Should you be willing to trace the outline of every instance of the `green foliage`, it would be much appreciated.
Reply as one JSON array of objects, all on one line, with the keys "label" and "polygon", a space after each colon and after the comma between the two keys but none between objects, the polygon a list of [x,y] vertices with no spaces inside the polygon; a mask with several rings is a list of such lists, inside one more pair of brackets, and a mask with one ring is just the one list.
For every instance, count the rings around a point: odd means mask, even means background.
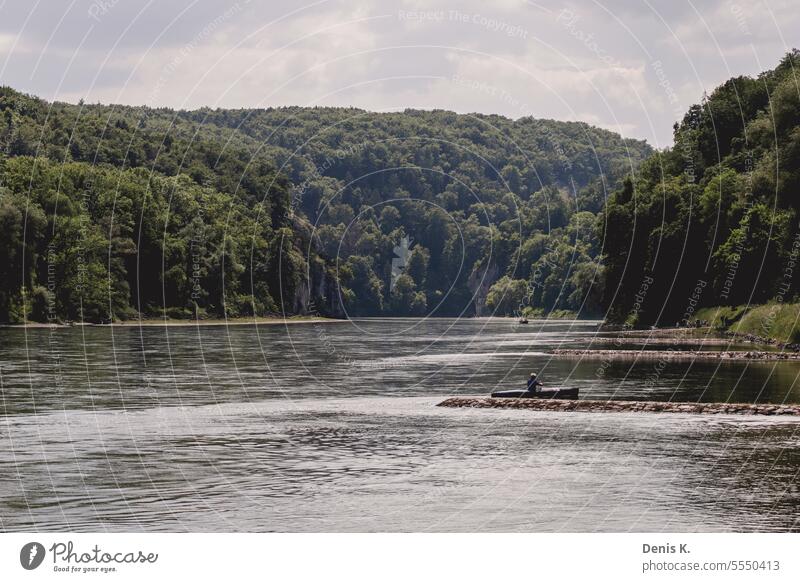
[{"label": "green foliage", "polygon": [[800,343],[800,304],[793,302],[774,301],[768,304],[751,306],[744,305],[734,306],[717,306],[700,309],[696,314],[697,319],[709,322],[711,326],[720,331],[729,331],[743,335],[753,335],[763,338],[767,338],[786,343]]},{"label": "green foliage", "polygon": [[747,306],[739,305],[741,306],[717,306],[702,308],[697,310],[694,315],[694,319],[701,321],[708,322],[709,326],[718,330],[728,330],[731,324],[739,320],[747,311]]},{"label": "green foliage", "polygon": [[349,315],[368,315],[381,312],[383,308],[383,284],[373,270],[373,262],[369,258],[360,256],[351,256],[341,270],[342,292],[345,298],[345,306]]},{"label": "green foliage", "polygon": [[[675,147],[652,156],[611,196],[598,224],[598,233],[603,242],[603,305],[616,321],[626,321],[634,311],[637,323],[671,325],[682,320],[691,307],[761,303],[793,296],[800,290],[800,279],[788,265],[797,260],[800,171],[800,99],[793,70],[800,64],[800,53],[793,51],[774,70],[765,72],[756,79],[741,77],[729,80],[699,104],[692,106],[675,130]],[[694,298],[696,288],[703,288],[698,299]],[[643,282],[652,281],[643,294]]]},{"label": "green foliage", "polygon": [[526,298],[529,289],[528,284],[525,280],[513,279],[508,276],[504,276],[491,286],[487,295],[486,302],[487,306],[492,312],[496,316],[520,314],[526,306]]},{"label": "green foliage", "polygon": [[781,342],[796,343],[800,342],[800,304],[795,303],[787,304],[777,302],[758,306],[748,310],[737,323],[731,326],[731,330],[740,334],[753,334],[761,337],[772,338]]},{"label": "green foliage", "polygon": [[[452,315],[477,313],[486,290],[503,277],[535,286],[532,306],[545,309],[597,310],[597,247],[590,234],[608,188],[615,188],[625,173],[652,152],[646,144],[580,123],[411,110],[380,114],[345,108],[287,108],[179,111],[134,107],[51,103],[0,87],[0,289],[0,321],[18,321],[26,318],[103,321],[146,315],[189,316],[232,316],[305,313],[313,299],[314,309],[330,315]],[[414,241],[395,290],[390,289],[395,248],[405,236]]]},{"label": "green foliage", "polygon": [[[252,297],[255,305],[275,306],[266,288],[256,286],[252,292],[244,292],[249,268],[241,259],[253,246],[253,233],[259,230],[257,212],[242,205],[231,209],[231,197],[198,185],[184,176],[171,179],[138,170],[122,170],[73,162],[59,165],[47,160],[22,156],[8,159],[1,177],[6,186],[21,183],[31,177],[26,198],[5,188],[0,191],[0,221],[2,285],[0,289],[0,320],[19,321],[24,289],[31,290],[28,307],[34,319],[102,321],[132,317],[135,313],[158,314],[169,307],[193,312],[196,307],[218,315],[225,313],[226,300],[241,306],[243,296]],[[43,312],[44,291],[48,293],[48,308]]]}]

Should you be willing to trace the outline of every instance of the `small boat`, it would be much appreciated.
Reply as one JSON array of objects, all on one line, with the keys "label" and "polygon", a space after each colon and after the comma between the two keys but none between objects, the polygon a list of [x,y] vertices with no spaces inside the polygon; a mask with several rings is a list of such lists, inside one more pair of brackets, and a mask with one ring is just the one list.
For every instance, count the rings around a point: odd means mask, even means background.
[{"label": "small boat", "polygon": [[529,398],[552,399],[578,399],[579,388],[553,387],[555,388],[542,388],[535,392],[521,389],[517,390],[512,390],[498,391],[491,393],[491,396],[497,398]]}]

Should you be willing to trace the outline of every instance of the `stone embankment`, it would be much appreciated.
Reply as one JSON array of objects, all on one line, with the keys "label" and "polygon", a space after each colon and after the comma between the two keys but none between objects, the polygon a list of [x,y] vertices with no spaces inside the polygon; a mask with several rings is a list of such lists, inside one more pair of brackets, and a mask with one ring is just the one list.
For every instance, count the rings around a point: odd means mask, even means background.
[{"label": "stone embankment", "polygon": [[722,345],[729,345],[737,342],[735,339],[727,339],[715,337],[710,338],[698,336],[662,337],[632,336],[625,337],[620,336],[616,337],[593,337],[591,340],[592,344],[607,345],[671,345],[675,346],[682,345],[695,345],[699,347],[705,346]]},{"label": "stone embankment", "polygon": [[633,329],[618,325],[604,325],[600,327],[599,331],[605,333],[615,333],[620,336],[649,337],[659,336],[667,338],[670,337],[696,337],[700,335],[706,335],[715,331],[710,327],[675,327],[665,328]]},{"label": "stone embankment", "polygon": [[437,406],[459,408],[481,408],[522,409],[563,412],[573,411],[582,412],[636,412],[714,414],[800,416],[800,405],[755,404],[737,403],[708,403],[629,401],[571,400],[523,398],[457,397],[452,397],[438,404]]},{"label": "stone embankment", "polygon": [[748,333],[744,334],[726,330],[725,335],[731,337],[734,341],[747,342],[757,344],[773,345],[783,350],[794,352],[800,352],[800,344],[796,343],[788,343],[779,341],[773,338],[770,338]]},{"label": "stone embankment", "polygon": [[800,361],[800,353],[771,351],[714,351],[692,350],[631,350],[577,349],[557,349],[552,352],[552,356],[571,357],[578,357],[586,359],[605,359],[624,360],[639,359],[668,360],[688,359],[750,361]]}]

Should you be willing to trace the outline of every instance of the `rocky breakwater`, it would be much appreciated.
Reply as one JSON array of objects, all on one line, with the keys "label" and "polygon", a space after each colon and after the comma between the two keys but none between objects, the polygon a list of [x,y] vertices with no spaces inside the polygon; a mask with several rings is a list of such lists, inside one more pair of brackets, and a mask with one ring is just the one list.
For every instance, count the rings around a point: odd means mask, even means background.
[{"label": "rocky breakwater", "polygon": [[737,403],[708,403],[632,401],[572,400],[521,398],[457,397],[451,397],[436,406],[458,408],[481,408],[524,409],[544,411],[569,412],[641,412],[664,413],[718,414],[786,416],[800,416],[800,405],[757,404]]},{"label": "rocky breakwater", "polygon": [[557,349],[552,352],[552,356],[567,357],[575,357],[597,359],[646,359],[669,360],[687,359],[753,361],[800,361],[800,353],[773,351],[721,351],[699,350],[628,350],[614,349],[610,350],[604,349]]},{"label": "rocky breakwater", "polygon": [[744,334],[726,330],[725,335],[733,338],[733,340],[741,342],[747,342],[757,344],[773,345],[782,350],[794,352],[800,352],[800,343],[792,343],[782,342],[772,338],[757,335],[749,333]]},{"label": "rocky breakwater", "polygon": [[728,339],[715,337],[693,336],[684,336],[657,337],[637,336],[595,337],[591,339],[592,344],[606,345],[610,344],[617,345],[660,345],[675,346],[686,345],[702,347],[715,345],[726,346],[734,343],[734,339]]}]

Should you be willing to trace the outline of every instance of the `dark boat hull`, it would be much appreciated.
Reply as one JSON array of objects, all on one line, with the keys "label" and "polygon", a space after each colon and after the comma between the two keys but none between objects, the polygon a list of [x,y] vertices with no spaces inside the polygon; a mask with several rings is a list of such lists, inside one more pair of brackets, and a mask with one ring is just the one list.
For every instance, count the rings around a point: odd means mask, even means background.
[{"label": "dark boat hull", "polygon": [[551,399],[578,399],[579,388],[544,388],[536,392],[524,390],[509,390],[493,392],[490,396],[498,398],[528,398]]}]

